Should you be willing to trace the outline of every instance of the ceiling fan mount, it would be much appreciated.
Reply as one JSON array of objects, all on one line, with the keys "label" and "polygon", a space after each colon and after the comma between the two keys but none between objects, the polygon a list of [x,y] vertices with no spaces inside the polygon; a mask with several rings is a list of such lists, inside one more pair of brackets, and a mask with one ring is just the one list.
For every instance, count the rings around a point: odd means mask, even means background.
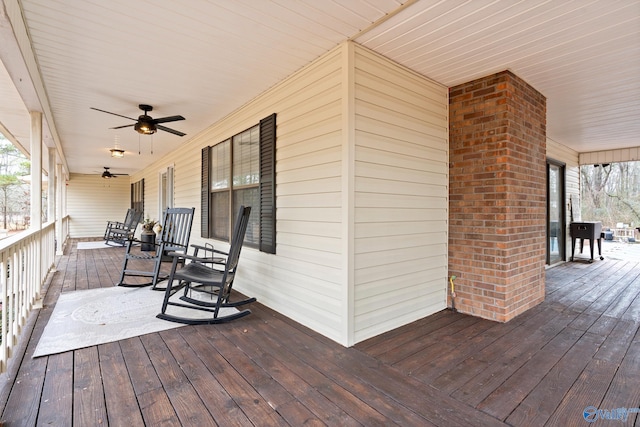
[{"label": "ceiling fan mount", "polygon": [[135,121],[137,123],[110,128],[113,129],[118,129],[133,126],[138,133],[146,135],[150,135],[155,133],[160,130],[180,136],[185,136],[186,134],[182,132],[160,125],[160,123],[164,123],[176,121],[185,120],[183,116],[179,115],[164,117],[156,119],[153,119],[148,113],[153,110],[153,106],[146,104],[139,104],[138,108],[145,112],[136,119],[111,112],[92,107],[91,109]]}]

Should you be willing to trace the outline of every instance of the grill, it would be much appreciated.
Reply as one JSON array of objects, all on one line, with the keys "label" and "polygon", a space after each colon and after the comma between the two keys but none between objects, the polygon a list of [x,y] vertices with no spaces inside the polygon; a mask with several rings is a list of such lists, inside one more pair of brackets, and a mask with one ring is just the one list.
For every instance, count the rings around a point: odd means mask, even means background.
[{"label": "grill", "polygon": [[605,259],[601,254],[602,223],[598,221],[589,221],[585,222],[572,222],[570,225],[570,232],[572,243],[571,261],[574,260],[575,247],[576,239],[580,239],[580,253],[583,252],[584,239],[588,239],[590,244],[590,256],[591,254],[590,262],[593,262],[594,258],[594,241],[597,241],[598,249],[600,260]]}]

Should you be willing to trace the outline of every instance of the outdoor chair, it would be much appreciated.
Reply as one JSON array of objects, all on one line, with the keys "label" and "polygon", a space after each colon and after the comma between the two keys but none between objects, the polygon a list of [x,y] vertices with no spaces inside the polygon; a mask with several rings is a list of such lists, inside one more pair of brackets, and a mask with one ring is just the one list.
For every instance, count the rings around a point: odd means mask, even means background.
[{"label": "outdoor chair", "polygon": [[[161,272],[161,262],[173,259],[167,256],[167,252],[186,253],[188,248],[191,230],[195,208],[168,208],[163,215],[162,228],[159,239],[154,242],[143,242],[156,250],[146,252],[141,250],[140,246],[133,243],[144,243],[132,238],[127,240],[125,256],[120,279],[117,286],[136,287],[152,285],[155,290],[159,280],[165,279],[168,275]],[[125,282],[125,277],[134,276],[149,277],[151,281],[142,283],[133,282]],[[149,267],[140,269],[140,265]],[[133,262],[133,267],[130,267],[129,262]]]},{"label": "outdoor chair", "polygon": [[122,246],[126,245],[126,241],[132,239],[138,224],[141,221],[143,213],[130,208],[127,211],[124,222],[112,221],[108,221],[104,236],[105,244],[109,245],[112,243]]},{"label": "outdoor chair", "polygon": [[[251,208],[241,206],[234,226],[231,245],[228,253],[207,247],[193,245],[195,255],[173,252],[168,253],[174,257],[160,314],[156,315],[158,318],[175,322],[189,324],[213,324],[231,321],[245,316],[251,313],[250,309],[238,310],[220,310],[227,308],[233,308],[254,302],[257,298],[249,298],[234,302],[230,301],[231,292],[249,218]],[[185,317],[166,313],[168,306],[174,306],[195,310],[193,317]],[[170,298],[184,287],[184,294],[176,301],[171,301]],[[180,269],[176,269],[180,260],[190,260]],[[199,250],[205,251],[206,255],[202,257],[198,256]],[[202,316],[202,312],[208,312],[212,315]],[[194,316],[199,312],[200,316]]]}]

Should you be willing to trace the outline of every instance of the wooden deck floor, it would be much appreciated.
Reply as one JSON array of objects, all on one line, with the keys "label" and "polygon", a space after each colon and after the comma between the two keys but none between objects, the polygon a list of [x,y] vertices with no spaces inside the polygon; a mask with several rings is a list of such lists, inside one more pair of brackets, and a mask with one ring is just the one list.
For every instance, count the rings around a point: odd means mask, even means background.
[{"label": "wooden deck floor", "polygon": [[[603,409],[640,408],[640,259],[622,260],[610,259],[592,264],[570,263],[547,271],[547,301],[507,324],[498,324],[447,310],[346,349],[259,304],[252,304],[252,315],[230,324],[211,326],[189,326],[32,360],[33,352],[60,292],[111,285],[117,281],[122,249],[77,250],[74,242],[68,254],[61,257],[45,298],[45,307],[31,319],[32,332],[23,359],[0,378],[0,405],[3,425],[104,426],[310,425],[419,426],[550,425],[554,426],[587,425],[582,414],[588,405]],[[599,420],[595,425],[640,426],[640,418],[633,412],[626,421]]]}]

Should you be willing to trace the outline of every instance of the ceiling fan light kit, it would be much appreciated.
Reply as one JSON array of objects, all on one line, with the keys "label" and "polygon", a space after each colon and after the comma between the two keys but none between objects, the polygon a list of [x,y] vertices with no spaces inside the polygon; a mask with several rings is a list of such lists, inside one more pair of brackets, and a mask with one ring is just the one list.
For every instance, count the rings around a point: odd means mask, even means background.
[{"label": "ceiling fan light kit", "polygon": [[125,151],[121,149],[117,148],[112,148],[114,149],[110,149],[111,155],[111,157],[118,158],[123,158],[124,156]]}]

